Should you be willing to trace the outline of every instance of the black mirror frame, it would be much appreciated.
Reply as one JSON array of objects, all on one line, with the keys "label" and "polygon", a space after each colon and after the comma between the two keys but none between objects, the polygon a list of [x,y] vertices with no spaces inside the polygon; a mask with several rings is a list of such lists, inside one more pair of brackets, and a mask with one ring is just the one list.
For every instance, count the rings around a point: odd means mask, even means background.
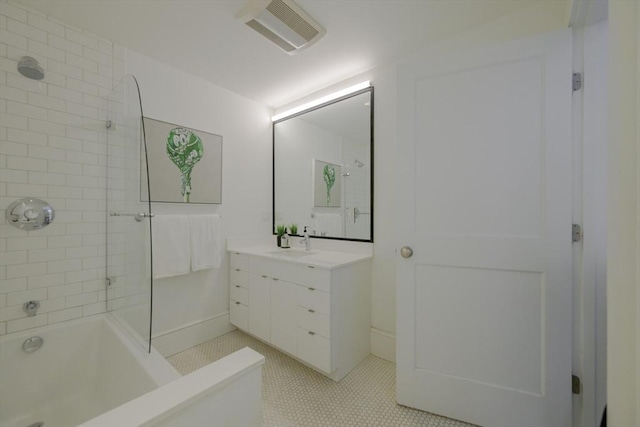
[{"label": "black mirror frame", "polygon": [[275,227],[276,229],[275,208],[276,189],[275,182],[275,125],[279,123],[304,114],[336,103],[349,98],[365,93],[370,92],[370,189],[370,239],[357,239],[342,237],[320,236],[309,236],[314,238],[321,239],[362,242],[374,243],[374,167],[375,163],[374,150],[374,86],[368,87],[299,112],[281,119],[277,120],[272,123],[272,234],[276,236]]}]

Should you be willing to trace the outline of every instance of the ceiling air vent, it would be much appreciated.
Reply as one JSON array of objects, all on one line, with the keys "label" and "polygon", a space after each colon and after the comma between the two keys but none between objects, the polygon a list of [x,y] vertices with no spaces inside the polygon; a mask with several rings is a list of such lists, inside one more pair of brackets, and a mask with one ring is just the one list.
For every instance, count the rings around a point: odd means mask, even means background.
[{"label": "ceiling air vent", "polygon": [[[259,10],[248,10],[244,17],[246,25],[253,29],[277,45],[289,54],[294,54],[314,43],[323,36],[326,32],[322,27],[291,0],[274,0],[266,2],[259,2]],[[253,7],[257,2],[251,2]]]}]

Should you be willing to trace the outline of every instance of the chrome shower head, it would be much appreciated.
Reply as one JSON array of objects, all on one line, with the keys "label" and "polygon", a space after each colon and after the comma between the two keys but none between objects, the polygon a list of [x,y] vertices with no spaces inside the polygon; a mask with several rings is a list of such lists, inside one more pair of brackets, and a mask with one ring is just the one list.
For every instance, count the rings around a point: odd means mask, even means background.
[{"label": "chrome shower head", "polygon": [[36,80],[42,80],[44,77],[44,70],[39,65],[37,60],[29,56],[24,56],[19,60],[17,68],[19,73],[28,78]]}]

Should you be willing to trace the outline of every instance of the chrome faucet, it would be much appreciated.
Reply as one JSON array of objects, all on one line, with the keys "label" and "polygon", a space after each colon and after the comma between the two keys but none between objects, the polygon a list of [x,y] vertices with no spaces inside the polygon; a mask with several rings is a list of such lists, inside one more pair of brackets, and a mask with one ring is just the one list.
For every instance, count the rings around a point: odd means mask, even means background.
[{"label": "chrome faucet", "polygon": [[304,226],[303,237],[300,241],[300,245],[304,244],[305,246],[305,250],[308,251],[311,249],[310,237],[308,232],[307,230],[308,226]]}]

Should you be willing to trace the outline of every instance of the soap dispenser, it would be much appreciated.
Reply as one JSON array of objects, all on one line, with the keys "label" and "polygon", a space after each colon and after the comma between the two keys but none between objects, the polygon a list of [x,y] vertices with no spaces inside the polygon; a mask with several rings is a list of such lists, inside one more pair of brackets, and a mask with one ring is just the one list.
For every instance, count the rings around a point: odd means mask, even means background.
[{"label": "soap dispenser", "polygon": [[288,249],[286,248],[290,248],[289,242],[289,238],[288,229],[285,229],[285,233],[282,237],[281,242],[281,248]]}]

